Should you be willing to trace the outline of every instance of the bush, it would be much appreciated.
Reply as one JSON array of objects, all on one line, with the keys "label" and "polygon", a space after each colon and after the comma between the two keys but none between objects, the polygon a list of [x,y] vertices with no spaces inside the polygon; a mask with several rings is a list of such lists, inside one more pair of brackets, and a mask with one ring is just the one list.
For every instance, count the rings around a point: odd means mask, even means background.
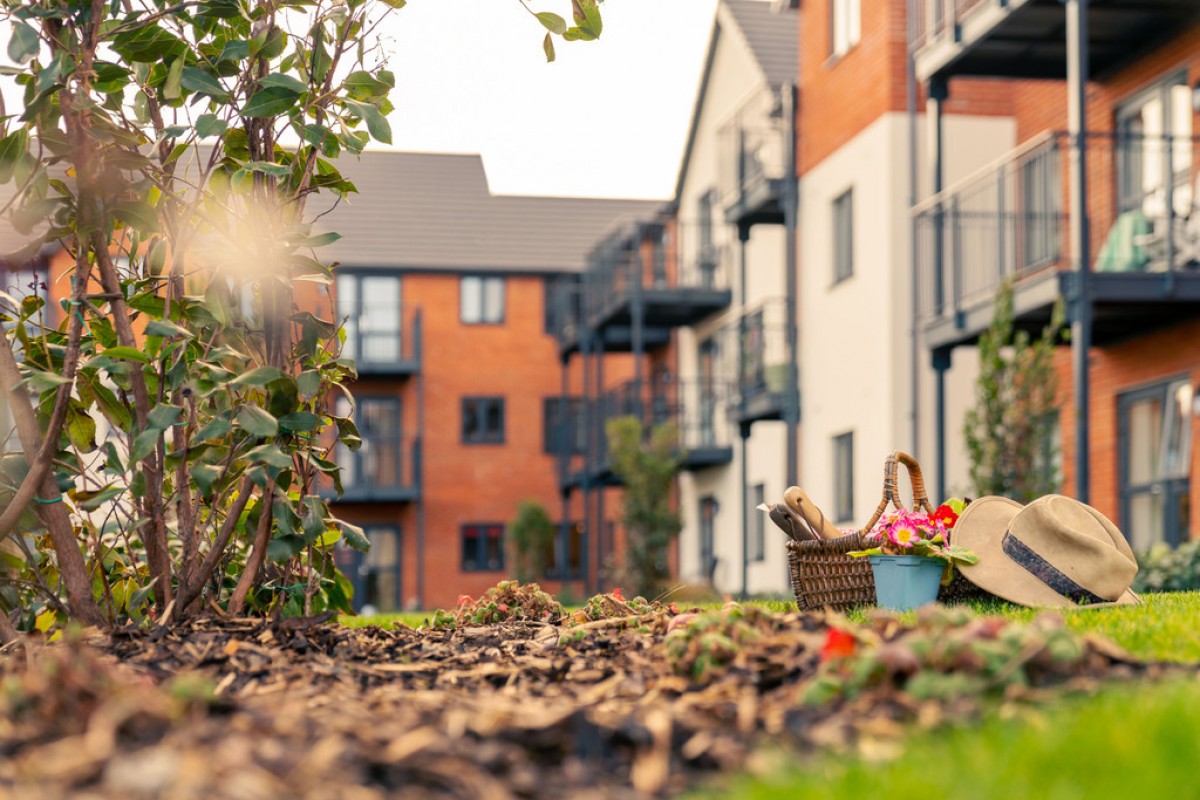
[{"label": "bush", "polygon": [[1200,540],[1184,542],[1178,548],[1171,548],[1164,544],[1157,545],[1147,552],[1138,556],[1140,568],[1133,585],[1136,592],[1166,592],[1200,590]]}]

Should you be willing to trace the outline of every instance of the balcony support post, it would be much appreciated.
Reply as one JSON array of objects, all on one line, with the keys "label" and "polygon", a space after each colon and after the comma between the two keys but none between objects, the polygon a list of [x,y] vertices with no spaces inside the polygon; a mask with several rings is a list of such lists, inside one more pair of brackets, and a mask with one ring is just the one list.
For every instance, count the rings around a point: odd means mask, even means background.
[{"label": "balcony support post", "polygon": [[1073,385],[1075,412],[1075,496],[1082,502],[1088,502],[1090,490],[1089,357],[1092,338],[1092,311],[1089,288],[1090,266],[1089,239],[1089,218],[1087,205],[1086,124],[1086,90],[1088,79],[1088,0],[1064,0],[1066,9],[1068,115],[1070,202],[1070,221],[1069,234],[1071,250],[1075,260],[1075,278],[1071,297]]},{"label": "balcony support post", "polygon": [[798,282],[797,227],[798,185],[796,148],[797,144],[796,118],[797,92],[795,84],[789,82],[783,86],[783,109],[787,134],[783,199],[783,208],[785,232],[785,343],[787,367],[786,396],[783,408],[783,418],[786,430],[786,486],[798,485],[798,429],[800,417],[798,371],[798,329],[796,321]]},{"label": "balcony support post", "polygon": [[[943,128],[942,111],[943,103],[948,96],[948,82],[943,77],[934,77],[929,82],[926,106],[927,141],[931,180],[931,192],[936,198],[944,189],[943,175]],[[933,307],[935,314],[940,316],[944,309],[945,293],[945,213],[940,200],[934,212],[933,251]]]},{"label": "balcony support post", "polygon": [[935,371],[935,449],[936,489],[935,498],[946,498],[946,406],[945,375],[951,364],[951,351],[947,349],[933,350],[932,365]]},{"label": "balcony support post", "polygon": [[748,448],[748,442],[751,425],[743,422],[739,425],[740,441],[740,485],[741,501],[739,505],[741,510],[741,598],[744,602],[749,597],[748,580],[748,574],[750,533],[748,499],[748,466],[747,462]]}]

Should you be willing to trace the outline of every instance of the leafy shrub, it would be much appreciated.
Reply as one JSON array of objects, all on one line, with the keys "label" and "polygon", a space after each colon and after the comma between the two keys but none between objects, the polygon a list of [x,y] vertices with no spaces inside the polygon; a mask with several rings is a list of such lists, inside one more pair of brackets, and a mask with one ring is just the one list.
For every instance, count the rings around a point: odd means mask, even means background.
[{"label": "leafy shrub", "polygon": [[1175,549],[1163,544],[1157,545],[1147,552],[1138,556],[1140,568],[1133,585],[1134,591],[1147,592],[1166,592],[1200,590],[1200,540],[1185,542]]}]

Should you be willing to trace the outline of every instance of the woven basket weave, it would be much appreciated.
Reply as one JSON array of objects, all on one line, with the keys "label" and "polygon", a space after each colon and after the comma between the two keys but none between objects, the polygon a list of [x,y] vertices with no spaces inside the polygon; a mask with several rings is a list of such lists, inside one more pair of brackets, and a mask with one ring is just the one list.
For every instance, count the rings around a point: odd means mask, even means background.
[{"label": "woven basket weave", "polygon": [[[906,453],[894,451],[887,456],[884,467],[883,497],[871,518],[860,531],[837,538],[787,542],[790,577],[798,608],[804,610],[827,608],[842,610],[857,606],[875,604],[876,598],[873,571],[867,558],[853,558],[845,554],[851,551],[867,549],[868,545],[864,535],[872,529],[890,504],[899,509],[904,507],[898,491],[898,465],[903,464],[907,469],[913,489],[913,509],[932,513],[920,467],[917,461]],[[956,571],[951,584],[940,588],[938,598],[942,602],[960,602],[968,599],[988,596],[986,592],[977,588]]]}]

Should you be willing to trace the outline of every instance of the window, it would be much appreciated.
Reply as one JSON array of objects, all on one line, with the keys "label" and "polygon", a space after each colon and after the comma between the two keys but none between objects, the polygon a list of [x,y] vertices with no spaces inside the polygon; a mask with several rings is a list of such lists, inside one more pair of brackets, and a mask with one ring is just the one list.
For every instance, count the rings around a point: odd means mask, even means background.
[{"label": "window", "polygon": [[364,533],[371,546],[358,570],[358,579],[355,595],[360,598],[363,605],[371,605],[380,613],[400,610],[401,604],[400,592],[401,534],[398,528],[385,526],[373,526],[365,528]]},{"label": "window", "polygon": [[1188,379],[1180,379],[1125,393],[1119,397],[1119,466],[1122,528],[1135,552],[1143,552],[1161,541],[1173,546],[1187,539],[1190,525],[1190,498],[1191,425],[1194,391]]},{"label": "window", "polygon": [[830,7],[831,55],[836,57],[845,54],[861,40],[861,0],[830,0]]},{"label": "window", "polygon": [[699,349],[699,445],[703,447],[714,447],[716,443],[717,399],[717,364],[718,352],[716,339],[710,338],[701,342]]},{"label": "window", "polygon": [[465,276],[461,279],[460,296],[460,317],[462,322],[468,324],[496,324],[504,322],[505,286],[503,277]]},{"label": "window", "polygon": [[401,309],[401,281],[398,275],[369,275],[350,273],[338,273],[336,287],[337,313],[339,322],[344,320],[346,335],[344,354],[363,364],[393,363],[400,360],[402,354]]},{"label": "window", "polygon": [[757,484],[751,487],[751,499],[748,511],[752,516],[750,531],[749,551],[747,556],[748,560],[755,562],[761,562],[765,560],[766,529],[765,525],[766,515],[756,509],[766,502],[765,484]]},{"label": "window", "polygon": [[486,443],[503,443],[505,430],[505,399],[498,397],[469,397],[462,400],[462,441],[469,444]]},{"label": "window", "polygon": [[852,520],[854,516],[853,482],[854,478],[853,439],[853,432],[849,432],[833,438],[834,516],[839,523]]},{"label": "window", "polygon": [[586,447],[586,429],[584,425],[584,404],[581,398],[555,398],[544,398],[544,453],[556,455],[573,455],[582,454]]},{"label": "window", "polygon": [[[583,576],[583,557],[586,550],[586,539],[582,523],[574,522],[566,525],[559,525],[553,538],[548,544],[545,554],[545,577],[570,580]],[[562,571],[563,564],[560,563],[560,552],[565,544],[565,575]]]},{"label": "window", "polygon": [[711,583],[716,568],[717,560],[714,554],[715,524],[715,518],[718,508],[718,501],[712,496],[701,498],[699,506],[699,558],[701,577]]},{"label": "window", "polygon": [[853,276],[853,190],[848,190],[833,201],[833,267],[835,284]]},{"label": "window", "polygon": [[504,569],[503,525],[496,523],[473,523],[463,525],[461,529],[462,552],[461,571],[499,571]]},{"label": "window", "polygon": [[[342,471],[343,485],[348,488],[399,488],[402,484],[401,408],[399,400],[393,397],[359,397],[354,408],[354,418],[362,443],[356,452],[341,444],[336,448],[336,460]],[[350,403],[341,397],[337,403],[335,414],[343,417],[350,414]]]},{"label": "window", "polygon": [[753,394],[766,389],[765,363],[764,365],[765,348],[764,312],[760,309],[742,317],[740,321],[740,387],[743,394]]}]

